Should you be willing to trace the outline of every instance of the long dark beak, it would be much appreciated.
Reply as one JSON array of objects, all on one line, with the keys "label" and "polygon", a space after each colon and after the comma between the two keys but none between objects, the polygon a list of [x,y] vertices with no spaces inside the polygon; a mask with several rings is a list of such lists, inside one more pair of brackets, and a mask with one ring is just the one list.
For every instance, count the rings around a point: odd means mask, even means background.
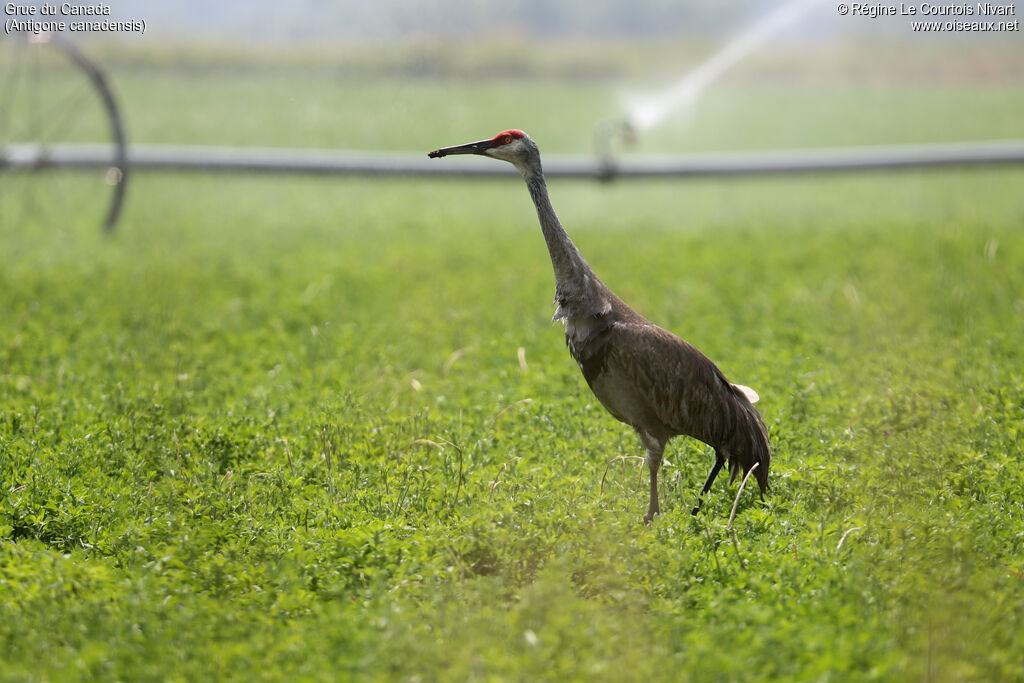
[{"label": "long dark beak", "polygon": [[449,155],[468,154],[484,154],[486,150],[490,148],[492,141],[488,139],[476,142],[470,143],[438,149],[428,153],[428,158],[437,158]]}]

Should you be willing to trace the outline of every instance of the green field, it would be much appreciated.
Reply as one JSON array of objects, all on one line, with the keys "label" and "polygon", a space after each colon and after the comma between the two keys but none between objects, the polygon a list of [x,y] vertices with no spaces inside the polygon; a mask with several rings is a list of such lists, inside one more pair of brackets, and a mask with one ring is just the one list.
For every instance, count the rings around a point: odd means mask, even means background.
[{"label": "green field", "polygon": [[[661,483],[662,515],[645,528],[646,474],[637,438],[594,400],[550,319],[553,278],[531,203],[521,182],[278,177],[153,173],[134,176],[119,233],[107,239],[75,205],[96,202],[84,182],[63,178],[60,204],[36,213],[8,191],[0,246],[0,680],[862,680],[1022,680],[1024,671],[1024,169],[1006,168],[790,178],[593,183],[553,180],[549,185],[562,221],[604,281],[640,312],[699,346],[735,381],[755,387],[774,448],[772,489],[763,503],[748,489],[740,498],[733,539],[726,526],[738,485],[719,480],[697,519],[688,513],[714,455],[692,439],[672,442]],[[127,62],[113,71],[135,141],[427,151],[522,126],[549,152],[587,152],[594,121],[616,113],[616,92],[605,82],[366,79],[319,70],[238,71],[132,67]],[[1020,82],[722,85],[689,120],[647,133],[641,147],[682,151],[1024,137],[1024,84]]]}]

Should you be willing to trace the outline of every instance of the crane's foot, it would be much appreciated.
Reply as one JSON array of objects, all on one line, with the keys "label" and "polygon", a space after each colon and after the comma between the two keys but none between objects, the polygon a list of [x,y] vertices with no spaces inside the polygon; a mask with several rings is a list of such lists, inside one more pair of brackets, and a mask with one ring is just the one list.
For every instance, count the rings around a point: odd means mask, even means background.
[{"label": "crane's foot", "polygon": [[650,508],[643,518],[645,525],[649,526],[653,520],[656,515],[660,514],[658,509],[651,510]]},{"label": "crane's foot", "polygon": [[692,516],[697,516],[702,506],[703,500],[702,498],[699,498],[696,506],[692,508],[691,513]]}]

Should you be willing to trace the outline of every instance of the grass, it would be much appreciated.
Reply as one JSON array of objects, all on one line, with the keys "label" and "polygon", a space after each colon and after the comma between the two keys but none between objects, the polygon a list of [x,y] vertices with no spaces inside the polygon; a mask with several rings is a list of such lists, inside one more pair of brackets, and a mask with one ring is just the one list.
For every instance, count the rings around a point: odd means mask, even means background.
[{"label": "grass", "polygon": [[[1002,170],[603,185],[553,181],[554,202],[570,232],[605,281],[648,317],[681,334],[718,361],[730,378],[757,388],[775,452],[771,492],[763,503],[747,488],[729,533],[729,516],[738,486],[718,482],[698,519],[688,513],[712,459],[707,448],[683,438],[672,443],[661,491],[663,515],[644,528],[646,484],[635,437],[596,404],[550,322],[551,272],[526,192],[516,181],[460,182],[149,174],[135,178],[121,231],[111,240],[71,211],[57,227],[29,218],[0,232],[0,554],[0,678],[7,680],[91,679],[674,680],[1011,680],[1023,678],[1021,619],[1023,613],[1024,257],[1024,171]],[[495,85],[493,100],[444,118],[439,98],[397,143],[388,133],[400,110],[362,124],[352,146],[432,147],[482,136],[494,127],[501,107],[546,127],[535,136],[566,152],[586,136]],[[243,120],[237,81],[222,88],[230,118],[278,143],[300,146],[331,127],[330,116],[287,129],[290,98],[265,97]],[[184,110],[176,120],[139,114],[135,140],[192,142],[223,124]],[[951,113],[950,139],[971,128],[955,103],[931,91],[904,103]],[[1019,88],[991,100],[991,120],[1017,136]],[[369,87],[366,103],[389,91],[401,107],[433,90],[393,83]],[[585,112],[604,95],[595,85],[558,93]],[[123,98],[143,104],[158,85],[128,75]],[[813,143],[845,130],[839,120],[810,130]],[[82,188],[70,178],[62,186],[71,207]],[[708,107],[745,97],[731,90]]]}]

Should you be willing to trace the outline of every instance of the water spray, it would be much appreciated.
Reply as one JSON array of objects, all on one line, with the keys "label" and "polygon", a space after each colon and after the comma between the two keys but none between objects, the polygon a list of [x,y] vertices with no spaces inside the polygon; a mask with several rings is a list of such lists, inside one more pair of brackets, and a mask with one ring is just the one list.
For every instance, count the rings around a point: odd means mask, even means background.
[{"label": "water spray", "polygon": [[791,0],[755,23],[731,40],[720,50],[663,91],[652,96],[626,100],[627,124],[635,133],[644,131],[662,122],[674,111],[692,109],[703,91],[737,63],[759,47],[770,37],[796,22],[816,5],[821,4],[824,0]]}]

